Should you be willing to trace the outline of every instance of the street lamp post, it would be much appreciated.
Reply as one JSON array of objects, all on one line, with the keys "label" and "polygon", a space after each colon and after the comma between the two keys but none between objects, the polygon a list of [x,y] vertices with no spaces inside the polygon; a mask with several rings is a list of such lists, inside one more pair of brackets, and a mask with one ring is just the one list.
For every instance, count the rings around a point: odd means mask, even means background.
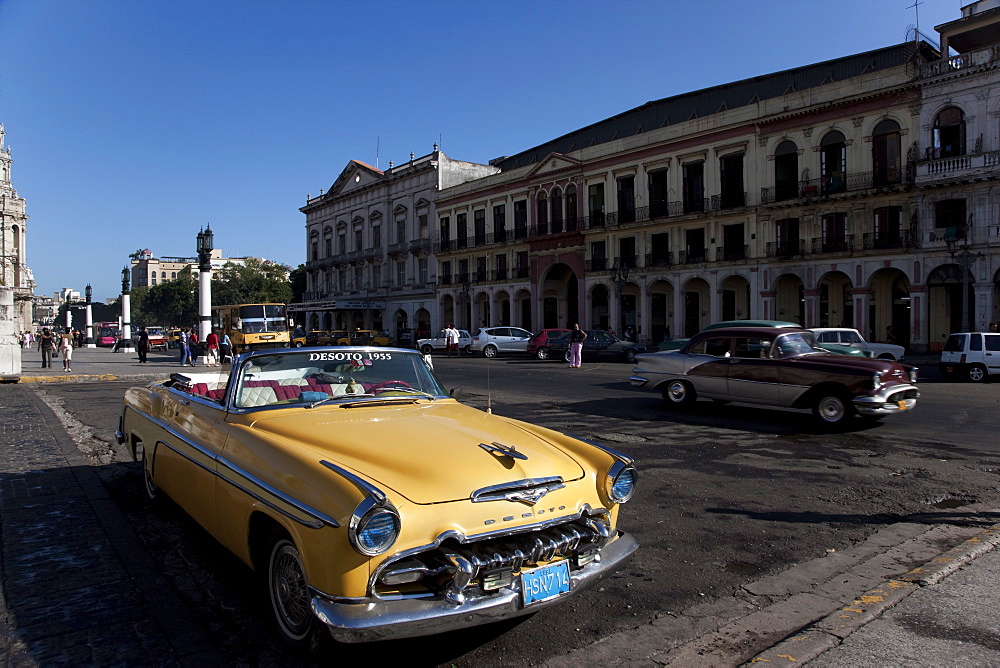
[{"label": "street lamp post", "polygon": [[968,276],[973,265],[982,257],[982,253],[974,254],[969,250],[968,238],[963,236],[962,241],[962,247],[958,247],[958,234],[951,234],[945,238],[947,249],[953,261],[959,265],[961,273],[962,296],[961,301],[962,322],[961,331],[968,332],[972,329],[968,307],[969,283]]},{"label": "street lamp post", "polygon": [[624,311],[623,288],[628,281],[629,277],[629,268],[616,264],[613,268],[613,273],[612,280],[614,284],[619,314],[620,331],[617,333],[624,337],[625,329],[625,316]]},{"label": "street lamp post", "polygon": [[131,348],[132,342],[130,316],[130,274],[129,269],[126,265],[121,272],[122,290],[121,304],[122,314],[122,335],[117,348],[119,350]]},{"label": "street lamp post", "polygon": [[93,292],[92,287],[89,283],[85,289],[85,323],[86,335],[84,343],[84,347],[91,348],[96,347],[94,338],[92,312],[92,296]]},{"label": "street lamp post", "polygon": [[[214,244],[214,236],[209,225],[204,230],[199,232],[197,236],[197,249],[199,264],[199,315],[200,319],[199,326],[199,341],[203,344],[211,330],[211,256]],[[198,363],[203,365],[207,361],[202,359]]]}]

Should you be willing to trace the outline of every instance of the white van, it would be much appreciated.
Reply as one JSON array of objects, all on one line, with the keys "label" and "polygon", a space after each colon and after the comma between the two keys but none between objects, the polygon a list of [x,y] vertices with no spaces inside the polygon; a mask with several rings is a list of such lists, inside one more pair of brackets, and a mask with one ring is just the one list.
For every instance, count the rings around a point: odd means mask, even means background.
[{"label": "white van", "polygon": [[939,368],[947,379],[962,378],[972,382],[982,382],[992,375],[1000,375],[1000,333],[980,332],[956,333],[950,334],[941,353]]}]

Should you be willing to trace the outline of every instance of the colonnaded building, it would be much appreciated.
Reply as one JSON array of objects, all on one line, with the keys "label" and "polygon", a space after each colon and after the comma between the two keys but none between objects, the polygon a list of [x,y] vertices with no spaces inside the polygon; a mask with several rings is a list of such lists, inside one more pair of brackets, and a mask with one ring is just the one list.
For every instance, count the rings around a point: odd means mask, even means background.
[{"label": "colonnaded building", "polygon": [[[365,282],[368,255],[385,218],[395,233],[377,280],[417,299],[373,302],[331,325],[381,322],[382,313],[426,322],[432,331],[451,321],[464,328],[511,324],[531,330],[572,325],[637,332],[640,341],[656,344],[665,337],[691,335],[712,322],[731,319],[778,319],[813,326],[854,326],[873,340],[884,340],[890,327],[895,339],[915,351],[939,350],[950,331],[984,328],[998,317],[1000,222],[1000,0],[984,0],[964,6],[960,19],[938,26],[941,48],[919,40],[654,101],[522,152],[470,170],[463,179],[424,189],[409,207],[396,202],[387,183],[380,195],[362,193],[363,179],[387,181],[383,173],[353,162],[334,186],[340,206],[322,209],[330,194],[306,205],[311,290],[305,308],[321,299],[340,304]],[[346,200],[351,179],[356,185],[350,206]]]},{"label": "colonnaded building", "polygon": [[27,264],[26,244],[28,215],[24,198],[19,196],[12,183],[11,169],[13,160],[10,149],[5,143],[5,128],[0,123],[0,284],[14,290],[15,329],[21,331],[31,329],[33,320],[32,301],[35,285],[33,275]]}]

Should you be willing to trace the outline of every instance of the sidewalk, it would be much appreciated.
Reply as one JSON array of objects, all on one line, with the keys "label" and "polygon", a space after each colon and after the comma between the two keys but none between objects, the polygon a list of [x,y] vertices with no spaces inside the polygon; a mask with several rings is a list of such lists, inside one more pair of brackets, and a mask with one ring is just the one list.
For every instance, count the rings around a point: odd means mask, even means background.
[{"label": "sidewalk", "polygon": [[[51,368],[41,368],[41,353],[34,348],[21,351],[21,374],[17,376],[4,376],[0,381],[28,383],[103,381],[110,380],[132,380],[143,382],[167,378],[172,373],[179,372],[188,367],[182,367],[179,361],[179,354],[176,350],[150,351],[147,364],[140,364],[135,350],[112,352],[111,348],[78,348],[73,351],[72,373],[64,372],[62,358],[53,359]],[[228,366],[218,368],[228,370]]]},{"label": "sidewalk", "polygon": [[55,415],[27,385],[2,384],[0,396],[4,410],[0,412],[0,562],[2,569],[0,600],[0,660],[6,666],[105,665],[222,665],[224,661],[186,606],[159,571],[123,515]]}]

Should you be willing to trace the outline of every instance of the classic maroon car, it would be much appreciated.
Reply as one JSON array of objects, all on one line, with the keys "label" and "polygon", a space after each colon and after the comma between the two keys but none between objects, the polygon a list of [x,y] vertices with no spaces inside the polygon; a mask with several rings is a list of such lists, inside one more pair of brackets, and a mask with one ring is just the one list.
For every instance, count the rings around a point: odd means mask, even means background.
[{"label": "classic maroon car", "polygon": [[630,380],[633,386],[650,387],[661,391],[667,407],[684,406],[700,397],[722,402],[731,401],[810,410],[823,425],[839,425],[855,415],[877,418],[914,409],[918,395],[917,368],[888,360],[833,355],[818,348],[811,331],[799,328],[730,327],[703,331],[678,350],[638,355]]}]

